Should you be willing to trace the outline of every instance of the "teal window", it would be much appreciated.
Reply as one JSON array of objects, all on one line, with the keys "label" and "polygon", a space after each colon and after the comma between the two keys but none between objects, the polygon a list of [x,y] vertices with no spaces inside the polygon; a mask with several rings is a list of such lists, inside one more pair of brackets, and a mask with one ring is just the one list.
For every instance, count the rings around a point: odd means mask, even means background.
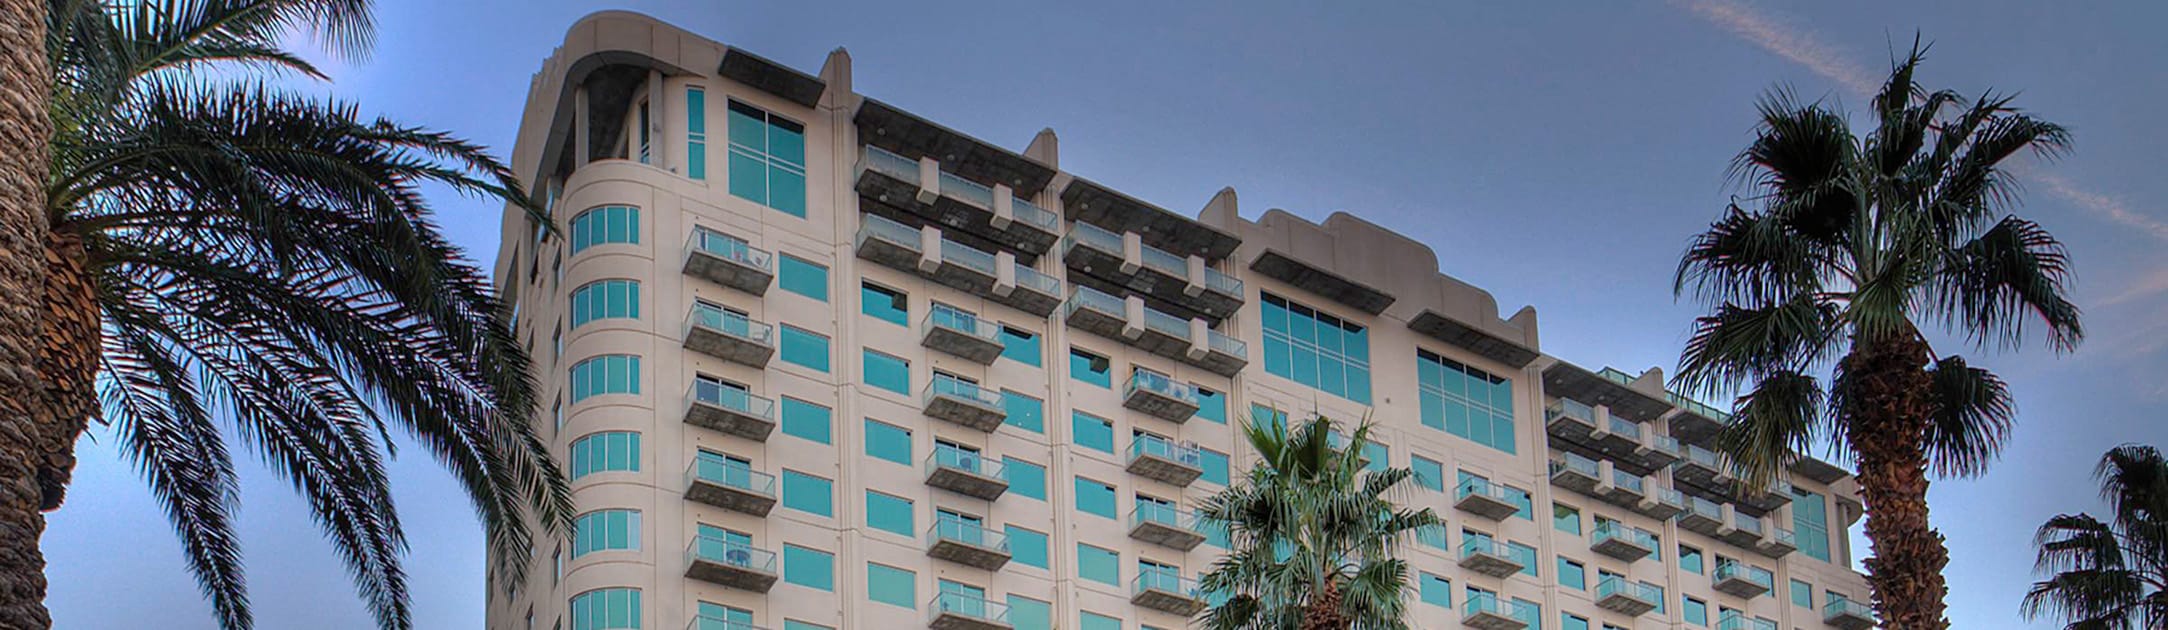
[{"label": "teal window", "polygon": [[572,292],[570,299],[571,321],[570,326],[575,329],[590,321],[598,319],[639,319],[640,284],[635,280],[613,279],[593,282],[583,285]]},{"label": "teal window", "polygon": [[1205,543],[1221,549],[1231,549],[1231,534],[1226,526],[1205,521],[1200,521],[1198,527],[1205,536]]},{"label": "teal window", "polygon": [[733,630],[750,627],[753,621],[752,611],[702,601],[698,602],[696,624],[692,630]]},{"label": "teal window", "polygon": [[806,177],[804,127],[798,123],[780,118],[758,108],[733,100],[729,104],[729,155],[728,170],[730,191],[732,195],[767,206],[799,218],[806,217]]},{"label": "teal window", "polygon": [[1640,583],[1645,592],[1653,593],[1655,604],[1654,612],[1658,614],[1665,614],[1668,597],[1663,586],[1644,581]]},{"label": "teal window", "polygon": [[873,563],[867,563],[867,585],[869,601],[915,609],[916,595],[915,573],[909,570]]},{"label": "teal window", "polygon": [[1052,612],[1050,602],[1020,596],[1012,593],[1007,596],[1009,612],[1009,620],[1014,630],[1052,630]]},{"label": "teal window", "polygon": [[861,300],[861,312],[873,318],[903,326],[909,326],[908,303],[908,294],[869,283],[862,283]]},{"label": "teal window", "polygon": [[1286,427],[1288,413],[1260,404],[1253,404],[1251,408],[1251,423],[1261,427]]},{"label": "teal window", "polygon": [[1516,542],[1507,542],[1507,556],[1522,565],[1521,574],[1533,577],[1539,574],[1538,554],[1535,548]]},{"label": "teal window", "polygon": [[1561,630],[1590,630],[1590,623],[1588,619],[1568,613],[1561,613]]},{"label": "teal window", "polygon": [[639,472],[640,452],[640,434],[635,432],[614,431],[595,433],[580,438],[571,445],[569,478],[577,479],[591,473],[612,471]]},{"label": "teal window", "polygon": [[828,301],[828,268],[787,254],[782,254],[777,256],[777,284],[784,290],[824,302]]},{"label": "teal window", "polygon": [[867,527],[907,537],[915,537],[914,505],[911,500],[869,490],[866,494],[865,503]]},{"label": "teal window", "polygon": [[1411,455],[1411,468],[1417,485],[1428,490],[1441,492],[1444,490],[1443,483],[1443,468],[1441,463],[1418,455]]},{"label": "teal window", "polygon": [[1116,518],[1116,491],[1113,486],[1077,476],[1074,480],[1075,501],[1077,510],[1110,519]]},{"label": "teal window", "polygon": [[590,396],[608,394],[631,394],[636,395],[640,393],[640,357],[636,355],[603,355],[579,361],[570,368],[571,401],[576,403]]},{"label": "teal window", "polygon": [[825,373],[830,371],[830,341],[827,336],[800,329],[789,325],[780,325],[779,355],[786,362]]},{"label": "teal window", "polygon": [[1202,479],[1208,482],[1225,486],[1230,484],[1230,463],[1228,455],[1207,449],[1199,448],[1200,467],[1203,471]]},{"label": "teal window", "polygon": [[616,550],[638,550],[640,546],[640,513],[635,510],[609,509],[585,513],[576,518],[571,555],[575,559],[589,552]]},{"label": "teal window", "polygon": [[1005,325],[1000,328],[1000,339],[1003,349],[1000,357],[1039,368],[1042,364],[1042,351],[1039,335]]},{"label": "teal window", "polygon": [[787,508],[825,517],[833,517],[833,484],[831,480],[785,469],[781,476],[782,497],[780,502]]},{"label": "teal window", "polygon": [[1419,543],[1437,549],[1450,551],[1449,534],[1443,526],[1430,526],[1418,529],[1416,536]]},{"label": "teal window", "polygon": [[1381,472],[1390,466],[1390,454],[1388,445],[1375,442],[1366,442],[1362,449],[1362,456],[1365,460],[1364,467],[1373,472]]},{"label": "teal window", "polygon": [[1078,578],[1110,585],[1120,586],[1119,556],[1118,552],[1080,543],[1077,548],[1078,556]]},{"label": "teal window", "polygon": [[1118,618],[1099,614],[1087,611],[1080,611],[1080,617],[1079,630],[1122,630],[1122,621]]},{"label": "teal window", "polygon": [[1035,433],[1043,434],[1045,430],[1044,423],[1044,403],[1040,399],[1009,390],[1003,390],[1003,407],[1005,411],[1004,423]]},{"label": "teal window", "polygon": [[1703,601],[1690,596],[1682,596],[1681,607],[1681,617],[1690,624],[1707,627],[1708,623],[1707,604]]},{"label": "teal window", "polygon": [[1026,461],[1004,456],[1004,475],[1010,486],[1010,493],[1042,501],[1046,501],[1046,471],[1045,467]]},{"label": "teal window", "polygon": [[1508,453],[1516,453],[1513,392],[1511,381],[1426,351],[1418,350],[1419,401],[1421,421],[1424,425]]},{"label": "teal window", "polygon": [[1419,593],[1420,599],[1423,603],[1446,608],[1452,608],[1452,587],[1449,579],[1425,572],[1419,574]]},{"label": "teal window", "polygon": [[1559,584],[1577,590],[1586,590],[1586,582],[1585,567],[1580,563],[1561,556],[1556,558],[1557,575]]},{"label": "teal window", "polygon": [[1540,604],[1525,599],[1513,598],[1514,605],[1511,611],[1511,615],[1525,624],[1530,628],[1540,628],[1542,616]]},{"label": "teal window", "polygon": [[1822,495],[1795,487],[1793,491],[1795,498],[1791,505],[1793,527],[1799,551],[1813,558],[1826,562],[1830,560],[1830,538],[1827,521],[1827,503]]},{"label": "teal window", "polygon": [[783,623],[782,630],[835,630],[830,627],[793,620],[786,619]]},{"label": "teal window", "polygon": [[910,383],[910,369],[908,361],[902,358],[867,349],[863,350],[862,369],[864,382],[870,386],[900,394],[909,395]]},{"label": "teal window", "polygon": [[576,255],[588,247],[605,244],[640,244],[639,208],[627,206],[602,206],[579,213],[571,220],[569,242],[570,252]]},{"label": "teal window", "polygon": [[1798,607],[1812,609],[1813,605],[1812,587],[1809,583],[1793,578],[1790,582],[1790,596],[1792,603]]},{"label": "teal window", "polygon": [[1049,568],[1049,538],[1047,534],[1009,524],[1006,528],[1006,536],[1014,560],[1020,564],[1044,569]]},{"label": "teal window", "polygon": [[1701,550],[1681,544],[1678,549],[1680,567],[1684,571],[1698,575],[1704,573],[1704,558]]},{"label": "teal window", "polygon": [[1111,389],[1111,360],[1107,357],[1077,348],[1070,348],[1070,371],[1072,379],[1103,388]]},{"label": "teal window", "polygon": [[1554,503],[1553,515],[1554,521],[1554,526],[1558,531],[1580,536],[1583,531],[1581,512],[1576,508],[1560,503]]},{"label": "teal window", "polygon": [[1072,413],[1072,438],[1078,445],[1110,454],[1114,453],[1114,436],[1112,422],[1078,411]]},{"label": "teal window", "polygon": [[572,598],[570,604],[571,630],[635,630],[642,628],[641,613],[641,591],[633,588],[608,588],[584,592]]},{"label": "teal window", "polygon": [[686,112],[688,135],[686,177],[695,180],[705,180],[707,171],[705,90],[698,87],[688,87],[686,94]]},{"label": "teal window", "polygon": [[868,456],[883,460],[908,466],[914,465],[912,436],[910,430],[869,419],[864,420],[865,451]]},{"label": "teal window", "polygon": [[1210,421],[1219,424],[1226,424],[1227,418],[1227,396],[1223,393],[1201,387],[1196,388],[1199,404],[1199,409],[1193,417]]},{"label": "teal window", "polygon": [[834,556],[830,553],[785,543],[782,554],[783,570],[783,580],[787,583],[830,592],[834,591]]},{"label": "teal window", "polygon": [[831,444],[832,411],[827,407],[787,397],[780,397],[780,429],[784,434],[823,444]]},{"label": "teal window", "polygon": [[1370,402],[1369,349],[1367,331],[1364,327],[1268,293],[1262,295],[1262,312],[1264,359],[1267,372],[1365,405]]}]

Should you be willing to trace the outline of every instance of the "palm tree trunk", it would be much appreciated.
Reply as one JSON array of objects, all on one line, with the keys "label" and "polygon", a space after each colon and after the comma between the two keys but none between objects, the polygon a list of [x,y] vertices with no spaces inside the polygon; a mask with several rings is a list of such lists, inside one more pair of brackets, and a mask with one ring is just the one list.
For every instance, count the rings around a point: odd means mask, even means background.
[{"label": "palm tree trunk", "polygon": [[1854,381],[1842,412],[1850,416],[1847,436],[1858,458],[1860,491],[1868,507],[1865,531],[1874,555],[1864,561],[1873,591],[1874,606],[1885,627],[1895,630],[1939,630],[1949,627],[1944,619],[1946,587],[1942,571],[1949,559],[1942,537],[1930,525],[1926,495],[1928,487],[1924,441],[1932,408],[1927,346],[1916,338],[1860,344],[1844,361],[1845,376]]},{"label": "palm tree trunk", "polygon": [[45,428],[42,445],[43,465],[38,472],[41,509],[49,511],[60,507],[75,464],[75,442],[84,432],[97,409],[94,379],[102,343],[95,284],[87,273],[88,262],[83,240],[77,234],[53,232],[47,238],[42,343],[37,361],[44,395],[37,420]]},{"label": "palm tree trunk", "polygon": [[36,411],[43,399],[36,364],[41,328],[42,295],[46,224],[44,188],[48,173],[51,75],[46,54],[47,0],[0,0],[0,627],[33,630],[49,628],[51,621],[43,602],[46,591],[44,560],[38,546],[45,524],[36,470],[44,461],[41,445],[44,426],[38,423]]},{"label": "palm tree trunk", "polygon": [[1336,576],[1328,576],[1326,582],[1305,610],[1303,630],[1348,630],[1349,623],[1342,611],[1342,593]]}]

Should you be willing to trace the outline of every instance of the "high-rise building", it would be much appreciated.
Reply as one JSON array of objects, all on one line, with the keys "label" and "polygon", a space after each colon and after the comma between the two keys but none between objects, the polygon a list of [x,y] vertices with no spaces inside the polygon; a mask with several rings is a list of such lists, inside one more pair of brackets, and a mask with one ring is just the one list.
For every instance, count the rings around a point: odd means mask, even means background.
[{"label": "high-rise building", "polygon": [[1841,468],[1807,459],[1771,493],[1743,487],[1707,448],[1725,414],[1664,390],[1661,373],[1590,369],[1543,354],[1532,307],[1503,318],[1489,293],[1441,274],[1429,247],[1344,213],[1317,224],[1281,211],[1243,219],[1233,190],[1219,190],[1193,219],[1063,170],[1052,131],[1013,152],[852,90],[851,58],[839,49],[812,75],[640,15],[605,11],[579,21],[533,81],[514,157],[561,231],[548,236],[522,212],[507,211],[495,275],[516,301],[517,332],[533,349],[547,417],[537,423],[571,476],[577,532],[538,543],[527,583],[490,588],[491,629],[1174,629],[1211,600],[1194,582],[1226,548],[1190,509],[1237,478],[1253,456],[1238,437],[1240,422],[1323,416],[1377,422],[1371,464],[1413,468],[1420,482],[1408,501],[1437,509],[1449,524],[1409,543],[1411,613],[1418,628],[1859,628],[1871,625],[1845,531],[1862,513],[1855,485]]}]

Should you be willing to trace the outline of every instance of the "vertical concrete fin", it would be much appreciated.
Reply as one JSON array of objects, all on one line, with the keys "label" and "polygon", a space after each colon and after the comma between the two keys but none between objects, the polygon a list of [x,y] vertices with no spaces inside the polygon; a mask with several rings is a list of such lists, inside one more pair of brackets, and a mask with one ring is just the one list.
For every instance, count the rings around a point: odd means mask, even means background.
[{"label": "vertical concrete fin", "polygon": [[1035,136],[1024,151],[1023,155],[1058,170],[1059,166],[1058,156],[1059,150],[1059,140],[1055,132],[1050,128],[1043,128]]},{"label": "vertical concrete fin", "polygon": [[1231,187],[1223,187],[1208,202],[1198,215],[1200,222],[1224,229],[1236,225],[1239,218],[1238,204],[1236,191]]},{"label": "vertical concrete fin", "polygon": [[826,108],[845,108],[853,106],[852,65],[850,54],[845,48],[838,47],[828,54],[819,73],[819,77],[825,85],[820,101],[820,106]]},{"label": "vertical concrete fin", "polygon": [[932,156],[922,156],[919,161],[918,189],[915,196],[919,204],[933,204],[940,196],[939,164]]}]

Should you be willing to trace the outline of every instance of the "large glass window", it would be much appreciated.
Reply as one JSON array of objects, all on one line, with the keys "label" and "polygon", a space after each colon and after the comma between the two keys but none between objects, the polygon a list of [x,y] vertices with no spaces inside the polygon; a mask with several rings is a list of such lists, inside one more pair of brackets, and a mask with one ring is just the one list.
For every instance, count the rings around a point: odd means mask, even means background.
[{"label": "large glass window", "polygon": [[866,523],[869,528],[909,537],[915,537],[914,506],[911,500],[874,491],[868,490],[865,497]]},{"label": "large glass window", "polygon": [[832,592],[834,588],[834,557],[832,553],[793,545],[785,544],[782,552],[783,580],[787,583]]},{"label": "large glass window", "polygon": [[570,604],[571,630],[636,630],[642,628],[641,590],[632,588],[608,588],[588,591],[572,597]]},{"label": "large glass window", "polygon": [[1556,559],[1559,585],[1578,590],[1586,590],[1585,565],[1559,555]]},{"label": "large glass window", "polygon": [[916,596],[915,585],[915,572],[908,570],[875,563],[867,563],[867,584],[869,600],[873,602],[915,609]]},{"label": "large glass window", "polygon": [[1793,492],[1795,497],[1791,505],[1793,524],[1799,552],[1825,562],[1830,561],[1830,538],[1827,522],[1827,505],[1823,495],[1794,487]]},{"label": "large glass window", "polygon": [[729,155],[728,172],[731,194],[801,218],[806,217],[806,178],[804,128],[801,124],[774,116],[758,108],[734,100],[729,102]]},{"label": "large glass window", "polygon": [[636,355],[603,355],[579,361],[570,368],[571,401],[576,403],[590,396],[606,394],[640,394],[640,357]]},{"label": "large glass window", "polygon": [[874,458],[908,466],[914,465],[912,434],[910,430],[870,419],[864,420],[865,444],[866,454]]},{"label": "large glass window", "polygon": [[1042,501],[1046,500],[1046,468],[1030,462],[1009,457],[1003,457],[1003,468],[1005,479],[1010,483],[1010,493]]},{"label": "large glass window", "polygon": [[1009,390],[1003,390],[1003,407],[1005,411],[1004,424],[1017,427],[1035,433],[1044,434],[1044,403],[1040,399]]},{"label": "large glass window", "polygon": [[1113,427],[1111,421],[1075,410],[1072,414],[1072,438],[1078,445],[1110,454],[1114,453],[1114,440]]},{"label": "large glass window", "polygon": [[575,329],[592,320],[613,318],[636,319],[640,318],[640,284],[635,280],[613,279],[592,282],[575,289],[570,296],[571,327]]},{"label": "large glass window", "polygon": [[1581,512],[1577,508],[1560,503],[1554,503],[1553,515],[1554,519],[1554,526],[1558,531],[1578,536],[1583,533]]},{"label": "large glass window", "polygon": [[784,290],[824,302],[828,300],[828,268],[824,266],[786,254],[777,255],[778,278],[777,283]]},{"label": "large glass window", "polygon": [[1052,630],[1052,617],[1051,604],[1045,601],[1021,596],[1012,593],[1007,596],[1009,612],[1009,620],[1014,630]]},{"label": "large glass window", "polygon": [[831,480],[785,469],[781,476],[782,497],[780,502],[787,508],[825,517],[833,517],[833,484]]},{"label": "large glass window", "polygon": [[606,244],[639,244],[639,208],[615,205],[592,208],[577,215],[571,220],[569,242],[571,254],[577,254],[590,246]]},{"label": "large glass window", "polygon": [[1450,609],[1452,605],[1452,587],[1449,579],[1441,576],[1424,572],[1419,574],[1419,598],[1424,603]]},{"label": "large glass window", "polygon": [[1087,611],[1080,611],[1079,630],[1122,630],[1122,620],[1116,617],[1104,615]]},{"label": "large glass window", "polygon": [[1421,420],[1424,425],[1509,453],[1516,453],[1513,392],[1511,381],[1426,351],[1418,350],[1419,397]]},{"label": "large glass window", "polygon": [[1230,461],[1228,455],[1207,449],[1199,448],[1200,466],[1203,471],[1201,478],[1205,481],[1225,486],[1230,484]]},{"label": "large glass window", "polygon": [[791,398],[786,396],[779,399],[780,414],[780,428],[783,434],[823,444],[831,444],[831,433],[832,411],[828,407]]},{"label": "large glass window", "polygon": [[862,376],[865,383],[874,387],[900,394],[910,395],[910,369],[908,360],[865,348],[862,355]]},{"label": "large glass window", "polygon": [[697,87],[688,87],[686,94],[686,111],[688,132],[686,173],[688,178],[695,180],[704,180],[706,176],[707,159],[706,144],[707,140],[705,98],[704,89]]},{"label": "large glass window", "polygon": [[1707,603],[1691,596],[1682,596],[1681,616],[1686,622],[1694,625],[1707,627]]},{"label": "large glass window", "polygon": [[1040,367],[1042,363],[1042,350],[1039,336],[1031,332],[1004,325],[1000,328],[1000,337],[1003,347],[1001,357],[1034,367]]},{"label": "large glass window", "polygon": [[830,371],[830,340],[827,336],[800,329],[786,324],[780,326],[780,335],[779,354],[785,362],[797,365],[825,373]]},{"label": "large glass window", "polygon": [[1114,486],[1077,476],[1074,480],[1075,501],[1077,509],[1082,512],[1110,519],[1116,518],[1116,492]]},{"label": "large glass window", "polygon": [[1110,585],[1120,586],[1119,553],[1079,542],[1077,549],[1078,553],[1078,578]]},{"label": "large glass window", "polygon": [[904,292],[869,283],[862,283],[861,298],[861,312],[868,316],[902,326],[909,326],[908,297]]},{"label": "large glass window", "polygon": [[1443,468],[1442,463],[1419,455],[1411,455],[1411,469],[1418,486],[1433,491],[1443,492]]},{"label": "large glass window", "polygon": [[1226,394],[1202,387],[1196,387],[1199,403],[1199,409],[1193,417],[1210,421],[1219,424],[1226,424],[1227,416],[1227,398]]},{"label": "large glass window", "polygon": [[569,474],[571,479],[578,479],[590,473],[617,471],[639,472],[640,450],[640,434],[636,432],[614,431],[594,433],[580,438],[571,445]]},{"label": "large glass window", "polygon": [[1813,589],[1812,585],[1802,580],[1792,579],[1790,583],[1790,597],[1793,604],[1802,608],[1812,609],[1814,605],[1812,593]]},{"label": "large glass window", "polygon": [[1107,357],[1077,348],[1070,348],[1070,371],[1072,379],[1103,388],[1111,388],[1111,360]]},{"label": "large glass window", "polygon": [[1006,536],[1014,560],[1020,564],[1044,569],[1049,568],[1049,538],[1047,534],[1009,524],[1006,528]]},{"label": "large glass window", "polygon": [[1364,327],[1268,293],[1262,295],[1262,316],[1265,366],[1268,373],[1295,381],[1343,398],[1366,404],[1370,402],[1370,372],[1368,335]]},{"label": "large glass window", "polygon": [[1680,568],[1684,571],[1698,575],[1704,573],[1704,559],[1702,551],[1696,548],[1684,545],[1679,545],[1678,550]]},{"label": "large glass window", "polygon": [[576,517],[571,555],[574,559],[591,552],[613,550],[638,550],[640,546],[640,512],[635,510],[609,509],[589,512]]}]

